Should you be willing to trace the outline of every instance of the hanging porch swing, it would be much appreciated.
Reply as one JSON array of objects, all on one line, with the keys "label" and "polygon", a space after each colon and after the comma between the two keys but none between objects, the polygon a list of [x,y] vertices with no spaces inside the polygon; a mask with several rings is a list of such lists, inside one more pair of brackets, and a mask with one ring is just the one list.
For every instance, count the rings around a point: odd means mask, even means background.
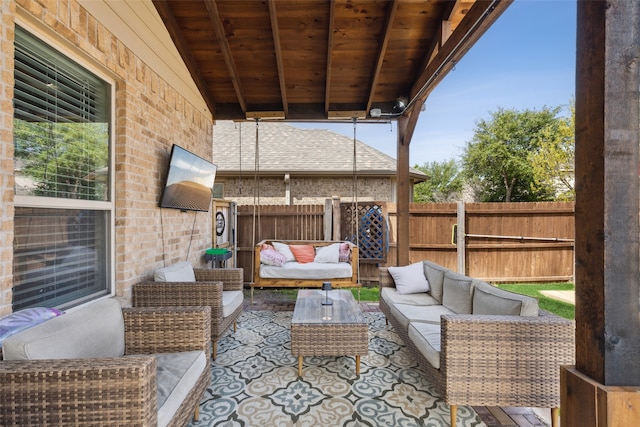
[{"label": "hanging porch swing", "polygon": [[[253,257],[251,291],[251,302],[253,303],[253,288],[322,288],[322,283],[329,281],[333,288],[358,288],[358,301],[359,299],[359,254],[357,237],[355,242],[347,241],[292,240],[266,239],[256,243],[257,236],[262,236],[260,228],[260,185],[259,144],[259,120],[256,118],[254,180],[254,203],[252,227]],[[354,175],[356,171],[355,158],[355,119],[354,122]],[[354,192],[357,190],[356,176],[354,176]],[[353,202],[357,200],[355,193]]]}]

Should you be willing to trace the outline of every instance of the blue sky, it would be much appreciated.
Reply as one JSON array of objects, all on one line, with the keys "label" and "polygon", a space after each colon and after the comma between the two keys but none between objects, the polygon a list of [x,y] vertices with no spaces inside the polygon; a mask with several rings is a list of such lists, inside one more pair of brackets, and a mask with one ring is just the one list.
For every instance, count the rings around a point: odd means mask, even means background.
[{"label": "blue sky", "polygon": [[[568,106],[575,95],[576,0],[515,0],[429,96],[425,103],[425,109],[420,115],[410,147],[410,165],[421,165],[428,162],[458,158],[467,142],[471,140],[476,122],[481,119],[489,119],[492,112],[500,108],[521,110],[526,109],[538,110],[544,107]],[[357,139],[391,156],[396,158],[396,123],[391,124],[357,124]],[[295,126],[325,128],[353,137],[353,124],[294,124]]]}]

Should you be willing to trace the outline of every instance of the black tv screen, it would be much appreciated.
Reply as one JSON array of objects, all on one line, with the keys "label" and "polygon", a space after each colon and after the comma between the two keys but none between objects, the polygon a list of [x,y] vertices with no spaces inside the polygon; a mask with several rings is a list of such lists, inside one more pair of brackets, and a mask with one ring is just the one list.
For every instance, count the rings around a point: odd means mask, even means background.
[{"label": "black tv screen", "polygon": [[172,147],[167,177],[160,201],[160,207],[179,209],[185,211],[208,211],[211,201],[217,166],[179,146],[174,144]]}]

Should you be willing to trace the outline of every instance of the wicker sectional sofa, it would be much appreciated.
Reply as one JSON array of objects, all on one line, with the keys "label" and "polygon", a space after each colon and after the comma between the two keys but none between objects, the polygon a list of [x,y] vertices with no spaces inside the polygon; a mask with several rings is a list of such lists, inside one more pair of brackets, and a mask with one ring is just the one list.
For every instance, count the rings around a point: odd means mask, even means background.
[{"label": "wicker sectional sofa", "polygon": [[3,343],[4,360],[0,362],[0,426],[82,425],[113,426],[185,426],[197,412],[202,394],[209,383],[210,307],[164,308],[122,308],[116,299],[109,298],[97,301],[9,337]]},{"label": "wicker sectional sofa", "polygon": [[540,310],[536,299],[498,289],[487,283],[452,271],[429,261],[423,261],[404,267],[380,268],[380,308],[411,351],[415,354],[421,366],[451,409],[451,425],[455,425],[457,405],[486,406],[507,406],[552,408],[552,425],[558,425],[558,411],[560,400],[560,366],[574,364],[574,322]]}]

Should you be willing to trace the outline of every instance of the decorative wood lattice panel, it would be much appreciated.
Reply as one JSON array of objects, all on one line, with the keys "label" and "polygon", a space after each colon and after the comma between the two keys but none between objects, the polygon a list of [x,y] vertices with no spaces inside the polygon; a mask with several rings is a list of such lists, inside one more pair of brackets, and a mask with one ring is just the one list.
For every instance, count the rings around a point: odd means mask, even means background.
[{"label": "decorative wood lattice panel", "polygon": [[387,231],[384,208],[379,204],[370,202],[357,203],[354,213],[354,205],[350,203],[345,203],[341,205],[342,212],[341,219],[341,223],[342,239],[350,241],[359,246],[359,254],[361,262],[366,262],[385,263],[387,255]]}]

